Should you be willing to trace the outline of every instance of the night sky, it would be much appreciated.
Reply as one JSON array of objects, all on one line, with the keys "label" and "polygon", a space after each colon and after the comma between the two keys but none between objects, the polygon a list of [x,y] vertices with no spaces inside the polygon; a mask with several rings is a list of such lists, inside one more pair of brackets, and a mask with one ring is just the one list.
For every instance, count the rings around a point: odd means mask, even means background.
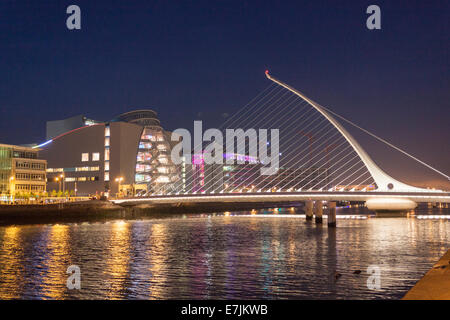
[{"label": "night sky", "polygon": [[[218,127],[224,120],[224,114],[237,111],[269,84],[264,75],[265,69],[322,104],[422,159],[445,173],[450,174],[450,100],[449,35],[450,5],[449,1],[224,1],[78,1],[22,1],[0,0],[0,143],[19,144],[45,141],[45,121],[61,119],[80,114],[99,120],[108,120],[119,114],[136,108],[149,107],[157,111],[164,127],[169,130],[192,127],[193,120],[204,120],[206,127]],[[369,141],[364,146],[384,170],[409,182],[449,187],[445,179]],[[71,31],[66,28],[66,7],[74,3],[81,8],[81,30]],[[366,9],[372,3],[381,7],[381,30],[367,30],[366,25]]]}]

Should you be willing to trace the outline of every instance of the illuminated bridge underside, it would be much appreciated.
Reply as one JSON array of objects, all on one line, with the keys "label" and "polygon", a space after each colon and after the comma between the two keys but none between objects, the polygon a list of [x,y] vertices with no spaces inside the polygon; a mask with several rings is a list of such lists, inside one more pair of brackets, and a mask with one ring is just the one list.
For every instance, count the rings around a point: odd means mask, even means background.
[{"label": "illuminated bridge underside", "polygon": [[409,193],[401,192],[378,192],[374,191],[370,192],[316,192],[313,191],[309,192],[286,192],[266,193],[224,194],[199,194],[167,196],[153,196],[149,198],[141,198],[113,200],[115,204],[127,204],[131,205],[146,204],[166,204],[218,202],[257,202],[261,203],[268,202],[283,202],[306,201],[310,200],[317,201],[359,201],[364,202],[376,199],[382,199],[385,203],[397,199],[409,200],[418,203],[433,203],[437,202],[444,203],[450,203],[450,193],[436,192],[413,192]]}]

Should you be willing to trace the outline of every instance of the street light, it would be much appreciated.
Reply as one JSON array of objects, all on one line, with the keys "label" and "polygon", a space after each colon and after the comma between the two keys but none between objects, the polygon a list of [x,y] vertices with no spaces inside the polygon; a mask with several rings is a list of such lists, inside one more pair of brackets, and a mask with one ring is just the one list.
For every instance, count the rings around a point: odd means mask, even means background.
[{"label": "street light", "polygon": [[63,194],[65,191],[65,178],[64,174],[61,174],[60,177],[62,181],[63,187]]},{"label": "street light", "polygon": [[15,176],[11,176],[9,179],[10,181],[10,185],[11,199],[11,203],[13,204],[15,200],[15,184],[13,182],[15,178],[13,177]]},{"label": "street light", "polygon": [[119,177],[114,180],[117,182],[118,182],[118,190],[119,196],[120,198],[121,189],[120,191],[121,187],[121,182],[123,181],[123,177]]},{"label": "street light", "polygon": [[62,191],[61,190],[61,182],[59,178],[57,177],[56,176],[55,181],[58,182],[58,187],[59,185],[58,189],[58,192]]}]

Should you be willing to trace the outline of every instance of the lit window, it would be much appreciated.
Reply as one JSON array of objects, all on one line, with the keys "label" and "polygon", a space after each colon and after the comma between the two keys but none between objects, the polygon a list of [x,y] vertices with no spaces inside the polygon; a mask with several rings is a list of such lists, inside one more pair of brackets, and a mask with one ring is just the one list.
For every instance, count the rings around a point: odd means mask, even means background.
[{"label": "lit window", "polygon": [[82,162],[90,161],[89,160],[89,153],[82,153]]},{"label": "lit window", "polygon": [[163,144],[158,144],[157,149],[159,150],[166,151],[167,150],[167,146]]},{"label": "lit window", "polygon": [[169,177],[165,176],[159,176],[156,180],[156,182],[160,183],[163,182],[169,182]]},{"label": "lit window", "polygon": [[162,164],[168,164],[168,158],[166,157],[158,157],[158,161]]},{"label": "lit window", "polygon": [[98,153],[93,153],[92,156],[92,161],[99,161],[100,159],[100,154]]},{"label": "lit window", "polygon": [[110,128],[111,127],[107,126],[105,128],[105,137],[109,137],[110,135]]},{"label": "lit window", "polygon": [[109,137],[105,137],[105,147],[111,146],[110,145],[110,138]]},{"label": "lit window", "polygon": [[105,162],[104,170],[107,171],[109,171],[109,162],[107,162],[109,161]]},{"label": "lit window", "polygon": [[168,173],[169,171],[167,167],[158,167],[157,170],[159,173]]},{"label": "lit window", "polygon": [[109,181],[109,172],[105,172],[104,175],[104,181]]},{"label": "lit window", "polygon": [[110,154],[109,149],[105,149],[105,155],[104,159],[105,161],[109,161],[109,158]]}]

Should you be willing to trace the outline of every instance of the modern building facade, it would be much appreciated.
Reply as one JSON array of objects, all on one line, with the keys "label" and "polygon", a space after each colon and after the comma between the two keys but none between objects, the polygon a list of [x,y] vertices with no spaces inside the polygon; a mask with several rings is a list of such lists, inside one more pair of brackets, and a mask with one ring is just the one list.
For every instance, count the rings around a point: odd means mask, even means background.
[{"label": "modern building facade", "polygon": [[[246,155],[231,153],[223,153],[224,164],[207,164],[205,163],[203,154],[192,154],[192,164],[182,163],[181,176],[182,178],[177,188],[177,192],[184,193],[202,193],[239,192],[256,192],[260,190],[285,191],[289,191],[301,189],[306,190],[313,188],[316,190],[329,188],[330,174],[329,169],[322,167],[296,168],[287,168],[283,167],[279,168],[275,174],[263,176],[260,172],[262,165],[257,158]],[[231,159],[235,162],[231,164],[225,162]]]},{"label": "modern building facade", "polygon": [[40,149],[13,145],[0,144],[0,196],[3,201],[11,200],[20,194],[41,195],[46,192],[46,175],[47,161],[39,158],[39,153]]},{"label": "modern building facade", "polygon": [[[152,110],[138,110],[123,114],[107,122],[90,120],[89,123],[73,121],[75,117],[64,120],[60,120],[52,123],[58,123],[58,128],[65,128],[70,130],[56,136],[40,145],[42,158],[48,159],[48,190],[59,190],[62,178],[63,189],[72,191],[78,195],[105,195],[109,196],[124,195],[132,195],[141,190],[163,193],[173,189],[173,185],[179,178],[177,167],[172,164],[170,158],[170,136],[161,126],[156,113]],[[54,135],[56,131],[51,132],[47,132],[48,137]],[[80,127],[74,128],[78,124],[85,124]],[[87,119],[82,116],[78,119]]]},{"label": "modern building facade", "polygon": [[[207,164],[205,163],[203,154],[193,154],[191,164],[182,163],[181,168],[181,182],[177,188],[177,192],[192,192],[196,193],[207,192],[228,192],[238,188],[245,189],[250,189],[254,179],[259,177],[259,170],[261,166],[257,158],[249,156],[232,153],[225,153],[223,156],[223,164]],[[227,164],[230,159],[235,163]],[[237,163],[238,159],[241,163]]]},{"label": "modern building facade", "polygon": [[136,160],[136,167],[135,182],[148,185],[150,191],[157,193],[166,193],[174,190],[174,185],[180,178],[178,169],[172,162],[170,157],[171,151],[171,137],[169,132],[163,130],[155,112],[151,110],[138,110],[122,114],[114,120],[124,122],[135,124],[143,127],[139,142]]}]

